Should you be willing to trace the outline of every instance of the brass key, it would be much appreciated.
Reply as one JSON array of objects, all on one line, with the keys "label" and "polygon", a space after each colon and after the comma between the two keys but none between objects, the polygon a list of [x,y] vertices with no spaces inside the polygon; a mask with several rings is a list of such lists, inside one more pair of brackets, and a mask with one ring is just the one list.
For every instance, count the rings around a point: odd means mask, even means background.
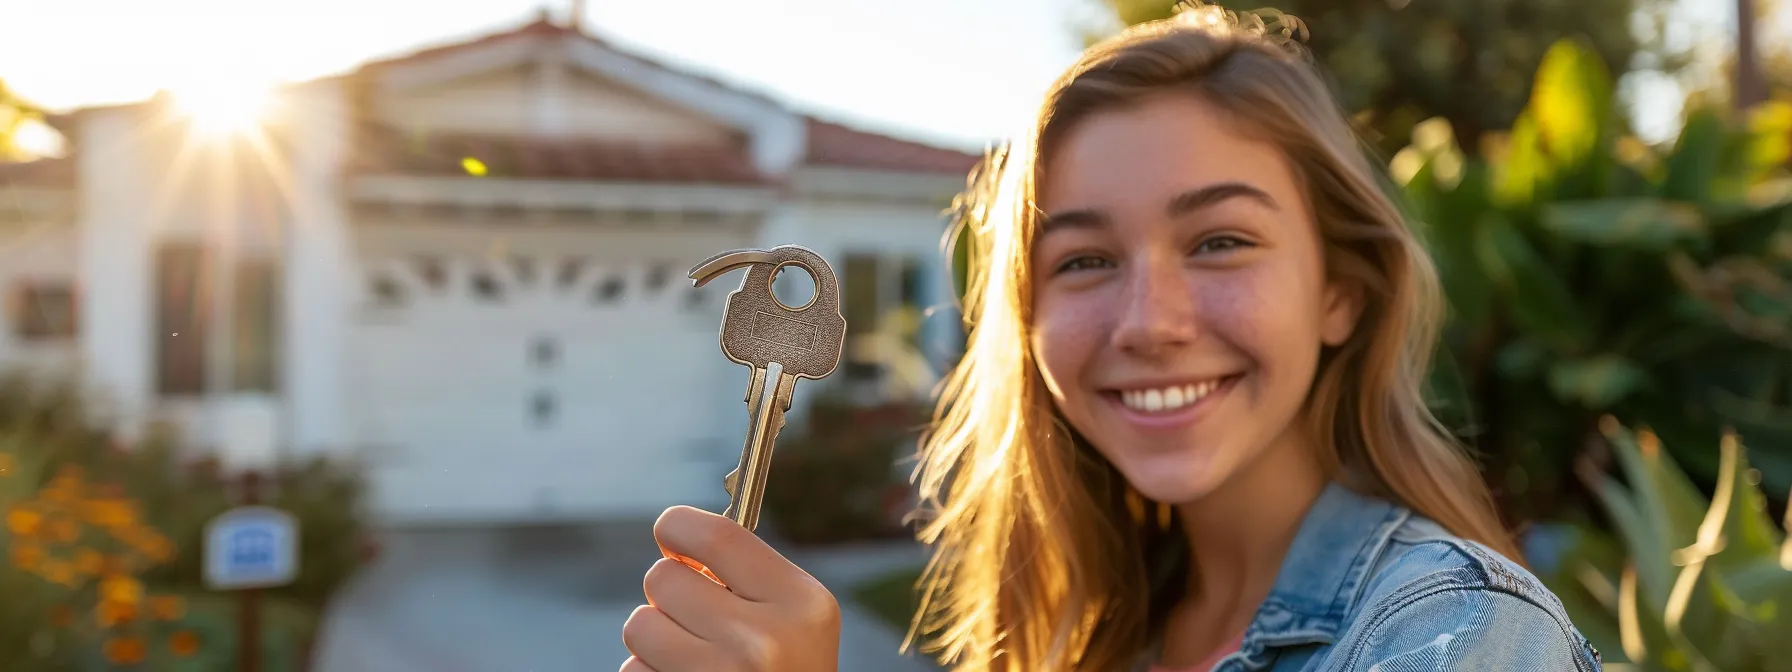
[{"label": "brass key", "polygon": [[[839,291],[833,269],[816,253],[800,246],[786,245],[767,250],[737,250],[716,255],[695,267],[689,275],[697,287],[741,266],[749,269],[740,287],[728,295],[720,335],[721,349],[730,360],[752,368],[746,399],[750,420],[739,466],[725,478],[725,488],[731,498],[725,515],[749,530],[756,530],[774,444],[792,400],[793,389],[797,378],[821,379],[831,374],[837,366],[843,350],[846,322],[840,311]],[[771,283],[786,266],[798,266],[814,279],[815,292],[807,305],[792,308],[775,299]]]}]

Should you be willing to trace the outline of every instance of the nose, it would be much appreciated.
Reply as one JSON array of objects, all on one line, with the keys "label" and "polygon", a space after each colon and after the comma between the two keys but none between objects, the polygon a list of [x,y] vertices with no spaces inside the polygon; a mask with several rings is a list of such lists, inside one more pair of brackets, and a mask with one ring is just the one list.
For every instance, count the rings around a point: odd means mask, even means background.
[{"label": "nose", "polygon": [[1145,357],[1155,357],[1193,342],[1198,334],[1195,298],[1189,286],[1179,255],[1150,255],[1132,264],[1128,270],[1122,296],[1118,305],[1121,313],[1112,336],[1114,346],[1127,353]]}]

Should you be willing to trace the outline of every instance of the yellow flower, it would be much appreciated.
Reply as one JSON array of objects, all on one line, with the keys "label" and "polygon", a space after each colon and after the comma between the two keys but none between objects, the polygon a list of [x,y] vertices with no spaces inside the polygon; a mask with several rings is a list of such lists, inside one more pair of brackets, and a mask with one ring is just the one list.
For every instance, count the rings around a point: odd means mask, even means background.
[{"label": "yellow flower", "polygon": [[142,640],[134,637],[119,637],[108,640],[104,646],[104,655],[109,662],[118,665],[129,665],[139,663],[145,659],[147,652],[147,646]]},{"label": "yellow flower", "polygon": [[23,508],[13,508],[6,516],[7,527],[13,535],[21,537],[30,537],[36,534],[42,525],[42,516],[38,512]]},{"label": "yellow flower", "polygon": [[179,620],[184,614],[184,604],[180,597],[169,595],[151,597],[148,604],[151,617],[157,620],[168,621]]},{"label": "yellow flower", "polygon": [[143,585],[133,577],[113,575],[103,579],[100,585],[100,594],[104,600],[134,605],[140,602],[143,597]]}]

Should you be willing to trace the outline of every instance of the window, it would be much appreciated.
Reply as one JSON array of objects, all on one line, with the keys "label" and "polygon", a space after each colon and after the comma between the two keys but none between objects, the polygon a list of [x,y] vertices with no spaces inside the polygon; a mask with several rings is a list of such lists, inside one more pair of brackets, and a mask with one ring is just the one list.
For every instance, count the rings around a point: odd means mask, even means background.
[{"label": "window", "polygon": [[844,371],[849,378],[876,378],[889,366],[890,344],[895,342],[919,349],[919,319],[925,303],[924,265],[914,257],[856,253],[844,257],[841,274],[843,313],[847,321],[848,346],[844,356]]},{"label": "window", "polygon": [[532,396],[530,403],[531,416],[537,427],[544,428],[552,424],[557,411],[557,402],[554,396],[550,392],[541,391]]},{"label": "window", "polygon": [[17,339],[28,342],[53,341],[73,339],[77,334],[75,291],[71,283],[62,281],[25,281],[16,286],[8,306],[9,319]]},{"label": "window", "polygon": [[[215,350],[213,276],[215,263],[203,246],[193,243],[167,244],[157,251],[154,270],[156,390],[162,395],[191,395],[206,392],[211,369],[224,353]],[[281,270],[277,262],[267,259],[248,258],[239,260],[227,288],[231,291],[229,342],[229,391],[272,391],[278,383],[278,332],[282,293]]]},{"label": "window", "polygon": [[471,285],[474,296],[485,302],[496,302],[502,298],[502,288],[499,282],[489,270],[479,269],[472,274]]},{"label": "window", "polygon": [[625,288],[624,280],[620,276],[612,275],[603,280],[598,286],[596,292],[596,300],[601,303],[614,303],[621,298]]},{"label": "window", "polygon": [[554,338],[542,336],[535,339],[531,351],[531,360],[537,366],[545,369],[555,364],[559,357],[558,343]]}]

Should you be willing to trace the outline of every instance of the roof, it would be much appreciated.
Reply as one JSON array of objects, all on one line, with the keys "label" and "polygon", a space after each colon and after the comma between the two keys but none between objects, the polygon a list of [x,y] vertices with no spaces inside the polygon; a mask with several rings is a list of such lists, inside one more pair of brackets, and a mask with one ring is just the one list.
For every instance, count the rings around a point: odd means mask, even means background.
[{"label": "roof", "polygon": [[[550,138],[459,133],[419,136],[394,126],[365,122],[355,125],[355,153],[348,169],[355,172],[396,171],[443,175],[464,174],[462,159],[472,156],[485,165],[490,175],[523,178],[751,184],[771,181],[757,171],[745,147],[675,147]],[[805,116],[808,143],[803,165],[938,174],[963,174],[982,159],[981,155],[926,144]],[[365,63],[353,73],[324,79],[343,80],[373,75],[385,69],[514,40],[575,35],[640,64],[777,104],[765,95],[624,51],[582,30],[556,24],[543,18],[513,29]],[[72,165],[0,164],[0,182],[29,179],[52,184],[73,184]],[[56,116],[61,127],[87,110],[78,110]]]},{"label": "roof", "polygon": [[982,160],[983,156],[920,143],[855,129],[836,123],[822,121],[811,117],[807,119],[807,151],[804,162],[809,165],[829,166],[921,172],[964,174]]},{"label": "roof", "polygon": [[770,181],[756,169],[745,146],[683,146],[645,145],[611,141],[503,136],[460,133],[407,133],[398,127],[368,122],[356,130],[359,140],[347,169],[354,173],[400,173],[443,176],[467,174],[464,160],[475,159],[489,176],[497,178],[728,184],[735,185],[763,184]]},{"label": "roof", "polygon": [[15,186],[66,186],[74,184],[76,169],[73,158],[49,158],[25,162],[9,163],[0,161],[0,188]]}]

